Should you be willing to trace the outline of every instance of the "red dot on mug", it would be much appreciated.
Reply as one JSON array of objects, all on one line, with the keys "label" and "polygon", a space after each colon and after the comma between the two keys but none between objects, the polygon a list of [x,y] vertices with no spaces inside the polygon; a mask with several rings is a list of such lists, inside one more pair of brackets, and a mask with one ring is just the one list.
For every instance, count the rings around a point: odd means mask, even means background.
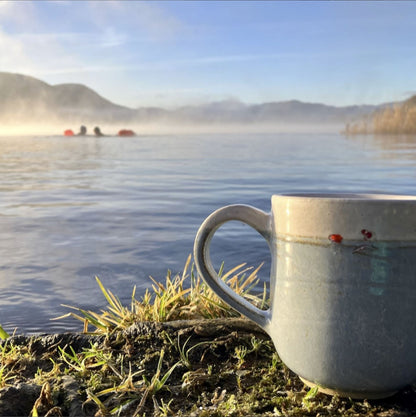
[{"label": "red dot on mug", "polygon": [[337,243],[341,243],[343,239],[342,235],[338,234],[332,234],[328,236],[328,239],[333,242]]}]

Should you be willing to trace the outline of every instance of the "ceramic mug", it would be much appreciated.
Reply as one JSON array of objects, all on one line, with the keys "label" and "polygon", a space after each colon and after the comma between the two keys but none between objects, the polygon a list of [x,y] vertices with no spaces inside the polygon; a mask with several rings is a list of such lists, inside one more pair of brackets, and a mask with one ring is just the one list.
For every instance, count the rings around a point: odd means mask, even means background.
[{"label": "ceramic mug", "polygon": [[[271,337],[281,360],[310,386],[317,385],[322,392],[355,398],[381,398],[389,396],[416,380],[416,196],[365,194],[286,194],[271,196],[271,213],[266,213],[251,206],[235,205],[224,207],[211,214],[200,227],[195,241],[194,258],[199,273],[218,296],[239,312],[260,325]],[[210,258],[210,242],[215,232],[222,224],[232,220],[242,221],[258,231],[268,242],[272,257],[270,284],[270,308],[262,311],[232,291],[216,274]]]}]

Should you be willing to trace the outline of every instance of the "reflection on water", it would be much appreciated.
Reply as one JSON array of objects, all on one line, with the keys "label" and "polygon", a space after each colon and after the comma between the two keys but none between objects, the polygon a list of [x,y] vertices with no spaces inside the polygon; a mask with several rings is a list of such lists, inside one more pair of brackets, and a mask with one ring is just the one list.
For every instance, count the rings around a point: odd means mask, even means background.
[{"label": "reflection on water", "polygon": [[378,149],[374,156],[381,158],[388,158],[399,164],[404,160],[416,160],[416,139],[414,135],[393,135],[388,134],[384,135],[362,135],[350,136],[349,139],[372,152],[376,149]]},{"label": "reflection on water", "polygon": [[[251,204],[269,212],[271,194],[282,192],[323,191],[406,193],[415,194],[415,143],[410,139],[387,137],[346,137],[338,135],[276,134],[142,136],[121,139],[117,137],[0,137],[0,322],[8,331],[17,326],[19,332],[31,332],[80,329],[80,325],[74,321],[58,322],[50,319],[68,311],[60,305],[67,304],[96,309],[105,305],[94,279],[95,274],[125,302],[129,302],[133,286],[137,285],[139,294],[149,285],[149,275],[162,280],[168,268],[179,273],[192,250],[194,236],[203,219],[216,208],[231,203]],[[217,266],[225,259],[225,266],[229,268],[243,262],[256,266],[265,260],[262,278],[267,279],[270,261],[267,245],[255,231],[235,221],[219,229],[212,243],[212,256]]]}]

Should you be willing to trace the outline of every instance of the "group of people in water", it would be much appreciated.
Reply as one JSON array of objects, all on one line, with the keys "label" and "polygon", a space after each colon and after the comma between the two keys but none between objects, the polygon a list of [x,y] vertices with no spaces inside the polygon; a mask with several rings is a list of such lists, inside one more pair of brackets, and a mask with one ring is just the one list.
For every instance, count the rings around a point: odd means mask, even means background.
[{"label": "group of people in water", "polygon": [[[93,129],[93,131],[95,136],[104,136],[99,127],[98,126]],[[87,133],[87,129],[83,124],[80,128],[80,132],[78,134],[79,136],[86,135]]]},{"label": "group of people in water", "polygon": [[[117,135],[120,136],[135,136],[135,134],[133,130],[125,129],[123,129],[119,131]],[[81,124],[79,132],[76,135],[77,136],[86,136],[87,134],[87,130],[86,126],[82,125]],[[94,134],[96,137],[100,137],[105,136],[101,131],[101,130],[97,125],[93,130]],[[68,129],[64,131],[64,135],[67,136],[75,136],[74,132],[70,129]]]}]

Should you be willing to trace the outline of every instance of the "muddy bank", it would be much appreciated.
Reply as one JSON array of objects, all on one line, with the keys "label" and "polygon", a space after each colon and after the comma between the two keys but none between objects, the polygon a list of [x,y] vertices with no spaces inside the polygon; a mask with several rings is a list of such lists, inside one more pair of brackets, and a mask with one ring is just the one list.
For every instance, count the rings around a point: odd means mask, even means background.
[{"label": "muddy bank", "polygon": [[109,415],[132,416],[274,416],[279,415],[308,416],[416,416],[416,388],[409,387],[389,399],[374,401],[356,401],[327,396],[306,388],[299,379],[281,363],[268,336],[258,327],[247,319],[225,319],[177,321],[164,323],[139,322],[125,330],[106,335],[60,334],[31,337],[17,336],[1,343],[0,401],[0,416],[104,416]]}]

